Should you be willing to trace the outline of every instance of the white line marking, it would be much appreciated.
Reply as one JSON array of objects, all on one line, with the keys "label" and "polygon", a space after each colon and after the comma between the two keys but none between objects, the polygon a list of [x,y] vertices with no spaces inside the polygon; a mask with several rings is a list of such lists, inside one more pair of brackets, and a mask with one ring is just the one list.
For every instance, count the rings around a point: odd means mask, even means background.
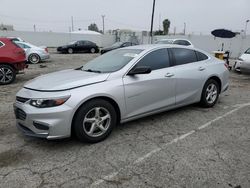
[{"label": "white line marking", "polygon": [[[193,130],[180,136],[165,144],[161,147],[159,147],[153,150],[141,157],[134,161],[131,165],[127,165],[126,167],[137,164],[142,162],[146,159],[150,157],[154,154],[164,149],[165,147],[184,139],[189,136],[197,132],[197,130]],[[238,104],[233,106],[236,107],[236,108],[206,123],[199,127],[198,126],[198,130],[201,130],[209,126],[213,123],[222,119],[245,107],[248,106],[250,106],[250,103],[245,103],[247,104]],[[108,180],[110,180],[117,176],[119,172],[119,171],[115,172],[114,172],[108,175],[103,177],[104,178],[99,179],[92,183],[90,187],[94,187],[99,185],[103,183]]]}]

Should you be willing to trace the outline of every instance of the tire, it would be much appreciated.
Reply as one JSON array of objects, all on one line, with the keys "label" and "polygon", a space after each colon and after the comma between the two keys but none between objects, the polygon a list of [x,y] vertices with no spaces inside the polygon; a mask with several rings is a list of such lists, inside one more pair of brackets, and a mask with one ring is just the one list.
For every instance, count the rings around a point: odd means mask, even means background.
[{"label": "tire", "polygon": [[116,124],[117,120],[117,115],[115,109],[108,101],[100,99],[96,99],[88,102],[81,106],[76,115],[73,123],[73,127],[74,133],[78,140],[83,141],[81,142],[96,143],[102,141],[108,137],[112,131]]},{"label": "tire", "polygon": [[16,72],[11,66],[7,65],[0,65],[0,85],[6,85],[11,83],[15,80],[16,76]]},{"label": "tire", "polygon": [[207,81],[204,86],[203,89],[200,103],[203,107],[208,108],[212,107],[217,103],[219,96],[220,91],[219,90],[219,85],[217,81],[213,79],[211,79]]},{"label": "tire", "polygon": [[28,61],[33,64],[36,64],[40,62],[41,60],[40,56],[37,54],[30,54],[28,58]]},{"label": "tire", "polygon": [[68,54],[73,54],[74,52],[72,48],[68,48],[67,50]]},{"label": "tire", "polygon": [[95,48],[91,48],[90,51],[92,53],[96,53],[96,49]]}]

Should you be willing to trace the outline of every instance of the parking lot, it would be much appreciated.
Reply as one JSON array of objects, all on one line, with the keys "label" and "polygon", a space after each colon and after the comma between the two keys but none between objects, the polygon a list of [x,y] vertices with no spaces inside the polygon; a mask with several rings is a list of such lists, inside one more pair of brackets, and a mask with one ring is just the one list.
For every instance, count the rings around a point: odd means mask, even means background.
[{"label": "parking lot", "polygon": [[117,126],[109,138],[98,144],[84,144],[72,139],[50,141],[23,136],[15,127],[15,120],[12,105],[15,99],[15,95],[25,82],[42,74],[69,68],[77,68],[99,54],[56,54],[52,49],[50,61],[40,64],[30,65],[24,74],[18,75],[16,81],[12,85],[1,86],[0,93],[0,187],[144,187],[224,187],[245,188],[250,187],[250,86],[250,75],[230,73],[230,89],[221,96],[217,105],[213,108],[208,109],[202,108],[197,105],[193,105],[141,119]]}]

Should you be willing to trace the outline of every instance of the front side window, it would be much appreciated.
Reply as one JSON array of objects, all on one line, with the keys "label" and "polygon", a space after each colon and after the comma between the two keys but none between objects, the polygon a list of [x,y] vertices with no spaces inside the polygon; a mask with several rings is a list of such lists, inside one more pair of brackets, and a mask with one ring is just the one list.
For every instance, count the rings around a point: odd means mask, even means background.
[{"label": "front side window", "polygon": [[126,47],[131,46],[131,43],[127,42],[125,43],[121,46]]},{"label": "front side window", "polygon": [[4,42],[3,44],[0,40],[0,47],[4,46]]},{"label": "front side window", "polygon": [[189,63],[196,62],[197,60],[196,54],[194,50],[187,49],[183,48],[173,48],[172,51],[174,58],[175,56],[175,61],[176,65],[181,65]]},{"label": "front side window", "polygon": [[151,52],[144,57],[137,63],[136,67],[143,66],[149,67],[152,69],[150,70],[155,70],[165,68],[170,66],[170,63],[168,51],[167,49],[159,49],[152,52]]},{"label": "front side window", "polygon": [[87,64],[83,66],[82,70],[92,72],[106,73],[118,71],[119,70],[129,63],[132,60],[140,54],[143,50],[139,49],[117,49],[119,50],[114,50],[96,58],[89,62]]}]

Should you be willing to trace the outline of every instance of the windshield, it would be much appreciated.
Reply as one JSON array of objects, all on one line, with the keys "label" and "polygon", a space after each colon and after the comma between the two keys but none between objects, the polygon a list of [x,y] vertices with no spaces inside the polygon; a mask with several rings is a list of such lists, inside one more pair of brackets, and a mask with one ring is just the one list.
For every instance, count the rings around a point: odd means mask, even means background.
[{"label": "windshield", "polygon": [[115,43],[111,46],[114,47],[119,47],[124,43],[122,42],[118,42],[116,43]]},{"label": "windshield", "polygon": [[174,42],[171,40],[159,40],[161,41],[157,41],[156,44],[172,44]]},{"label": "windshield", "polygon": [[250,54],[250,48],[247,50],[246,50],[245,54]]},{"label": "windshield", "polygon": [[68,43],[70,45],[74,44],[78,41],[72,41]]},{"label": "windshield", "polygon": [[89,62],[85,65],[83,66],[82,70],[91,72],[104,73],[114,72],[119,70],[126,65],[133,59],[139,55],[143,50],[139,49],[119,49],[107,53],[96,58]]}]

